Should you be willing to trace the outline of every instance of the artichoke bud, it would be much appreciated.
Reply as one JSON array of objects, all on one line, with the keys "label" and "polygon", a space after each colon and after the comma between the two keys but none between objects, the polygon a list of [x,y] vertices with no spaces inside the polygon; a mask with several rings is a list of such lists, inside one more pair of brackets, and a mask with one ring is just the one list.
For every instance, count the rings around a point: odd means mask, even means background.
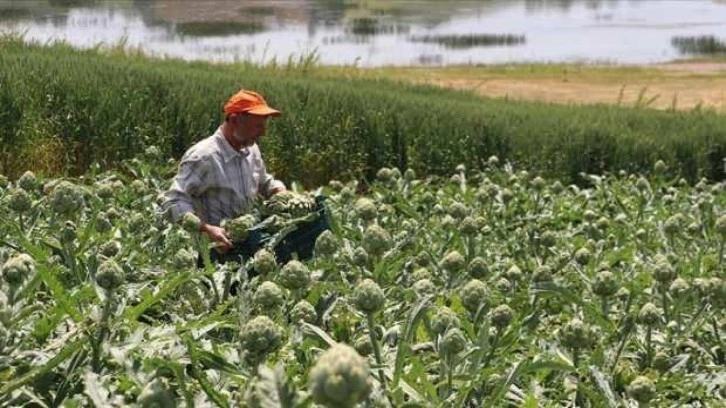
[{"label": "artichoke bud", "polygon": [[111,183],[104,182],[100,183],[97,183],[94,185],[96,194],[99,198],[104,199],[108,199],[114,195],[114,189]]},{"label": "artichoke bud", "polygon": [[501,198],[502,202],[505,204],[509,203],[514,198],[514,194],[511,189],[505,188],[500,190],[499,191],[499,198]]},{"label": "artichoke bud", "polygon": [[385,183],[391,181],[392,177],[393,179],[393,174],[391,169],[386,167],[383,167],[378,170],[376,174],[376,178],[377,180]]},{"label": "artichoke bud", "polygon": [[39,186],[39,182],[34,172],[30,171],[25,171],[17,181],[17,185],[24,190],[29,191],[35,190]]},{"label": "artichoke bud", "polygon": [[448,356],[452,356],[459,353],[465,349],[467,344],[467,340],[463,332],[458,328],[449,328],[439,340],[439,350],[442,355]]},{"label": "artichoke bud", "polygon": [[172,263],[175,269],[183,270],[190,269],[195,267],[197,262],[197,258],[195,254],[184,248],[182,248],[177,251],[172,260]]},{"label": "artichoke bud", "polygon": [[146,224],[147,220],[145,216],[138,212],[134,212],[129,219],[128,224],[129,231],[136,233],[142,232],[146,228]]},{"label": "artichoke bud", "polygon": [[590,252],[587,248],[583,247],[581,247],[576,251],[575,256],[575,260],[578,264],[582,266],[587,265],[590,261],[591,257],[591,253]]},{"label": "artichoke bud", "polygon": [[18,213],[24,213],[29,211],[32,205],[31,199],[28,193],[24,190],[20,188],[14,188],[9,191],[8,198],[8,205],[10,209]]},{"label": "artichoke bud", "polygon": [[447,307],[441,307],[433,317],[431,323],[431,327],[434,333],[439,334],[443,334],[447,329],[452,328],[460,328],[460,321],[457,315],[454,311]]},{"label": "artichoke bud", "polygon": [[665,173],[667,169],[667,167],[664,161],[662,160],[657,160],[655,164],[654,165],[654,170],[655,174],[657,174],[661,175]]},{"label": "artichoke bud", "polygon": [[640,310],[638,316],[638,321],[642,324],[649,326],[654,326],[660,323],[662,318],[662,311],[656,307],[653,303],[647,302]]},{"label": "artichoke bud", "polygon": [[431,258],[428,252],[421,250],[415,257],[415,264],[421,267],[426,267],[431,265]]},{"label": "artichoke bud", "polygon": [[364,248],[360,247],[356,247],[353,252],[351,262],[354,266],[365,267],[368,263],[369,257],[367,252]]},{"label": "artichoke bud", "polygon": [[354,343],[354,347],[357,352],[362,356],[368,356],[373,354],[373,346],[370,339],[370,336],[364,335],[365,336],[360,336],[355,339]]},{"label": "artichoke bud", "polygon": [[603,231],[607,230],[610,226],[610,220],[606,217],[600,217],[596,222],[596,228],[602,231]]},{"label": "artichoke bud", "polygon": [[385,298],[384,292],[376,282],[370,279],[365,279],[357,285],[353,293],[353,301],[356,307],[361,311],[367,314],[371,314],[381,309],[383,306]]},{"label": "artichoke bud", "polygon": [[490,311],[489,316],[491,322],[493,326],[501,330],[507,327],[511,322],[514,316],[514,311],[507,305],[503,304]]},{"label": "artichoke bud", "polygon": [[479,231],[480,226],[478,225],[478,221],[475,217],[467,216],[461,222],[460,230],[463,235],[470,236],[476,235]]},{"label": "artichoke bud", "polygon": [[663,373],[669,370],[671,366],[670,358],[667,353],[662,351],[658,351],[655,355],[653,359],[653,367],[660,372]]},{"label": "artichoke bud", "polygon": [[443,269],[452,273],[456,273],[463,270],[466,266],[466,260],[458,251],[454,250],[447,253],[440,262],[440,265]]},{"label": "artichoke bud", "polygon": [[663,227],[664,232],[668,235],[675,235],[680,230],[682,217],[678,214],[670,217],[664,222]]},{"label": "artichoke bud", "polygon": [[110,258],[115,256],[122,250],[122,246],[119,241],[114,240],[110,240],[105,242],[99,246],[99,253],[105,257]]},{"label": "artichoke bud", "polygon": [[291,290],[297,290],[306,289],[309,285],[311,281],[311,275],[309,270],[306,265],[296,260],[290,260],[281,270],[279,276],[279,282],[284,287]]},{"label": "artichoke bud", "polygon": [[60,234],[60,242],[64,245],[68,245],[74,242],[77,237],[76,226],[72,221],[66,221],[61,229]]},{"label": "artichoke bud", "polygon": [[273,272],[277,265],[275,254],[268,250],[264,248],[255,253],[253,260],[253,267],[256,272],[262,275],[266,275]]},{"label": "artichoke bud", "polygon": [[521,280],[522,276],[522,272],[520,268],[515,264],[512,264],[507,270],[504,274],[506,278],[510,281],[514,281],[515,282]]},{"label": "artichoke bud", "polygon": [[647,377],[643,376],[639,376],[630,383],[627,389],[629,395],[639,403],[642,404],[647,404],[656,397],[656,388],[652,381]]},{"label": "artichoke bud", "polygon": [[538,283],[544,283],[552,281],[552,271],[550,267],[546,265],[542,265],[537,267],[533,273],[532,278],[533,282]]},{"label": "artichoke bud", "polygon": [[571,349],[580,349],[589,348],[594,342],[594,337],[590,327],[578,319],[573,319],[565,325],[560,332],[560,338],[563,345]]},{"label": "artichoke bud", "polygon": [[412,274],[412,281],[416,281],[424,279],[430,279],[431,277],[431,273],[428,268],[422,267],[420,267],[415,270]]},{"label": "artichoke bud", "polygon": [[690,289],[689,285],[687,281],[681,278],[676,278],[670,285],[668,290],[673,297],[682,297],[688,294]]},{"label": "artichoke bud", "polygon": [[317,313],[315,309],[312,304],[305,300],[300,300],[302,301],[297,302],[292,309],[291,314],[293,321],[298,322],[304,322],[308,323],[313,324],[317,321]]},{"label": "artichoke bud", "polygon": [[468,266],[468,271],[469,275],[473,278],[480,279],[485,278],[489,273],[489,268],[484,258],[480,257],[474,257],[470,262]]},{"label": "artichoke bud", "polygon": [[460,296],[462,304],[470,313],[476,313],[480,306],[487,304],[487,292],[486,285],[481,281],[477,279],[472,279],[460,289]]},{"label": "artichoke bud", "polygon": [[20,254],[8,259],[2,266],[2,276],[9,286],[14,287],[18,287],[35,272],[35,260],[27,254]]},{"label": "artichoke bud", "polygon": [[635,186],[637,190],[641,192],[642,193],[644,193],[650,190],[650,184],[647,179],[641,176],[636,182]]},{"label": "artichoke bud", "polygon": [[429,191],[426,191],[421,197],[421,203],[425,205],[426,206],[430,206],[434,205],[437,201],[437,199],[434,195],[434,194]]},{"label": "artichoke bud", "polygon": [[314,249],[315,254],[319,256],[328,256],[332,255],[337,251],[338,247],[338,243],[336,238],[334,234],[329,230],[325,230],[320,234],[316,240],[315,244]]},{"label": "artichoke bud", "polygon": [[591,222],[593,222],[597,216],[597,214],[592,210],[588,209],[583,212],[583,217],[586,221]]},{"label": "artichoke bud", "polygon": [[365,230],[363,240],[363,246],[369,254],[377,255],[381,255],[390,248],[391,242],[391,237],[388,232],[377,224],[373,224]]},{"label": "artichoke bud", "polygon": [[264,281],[258,288],[253,296],[253,301],[263,309],[268,310],[273,310],[284,303],[284,299],[282,289],[276,284],[269,281]]},{"label": "artichoke bud", "polygon": [[494,285],[497,290],[503,293],[509,292],[512,288],[512,286],[511,282],[507,279],[503,277],[496,281]]},{"label": "artichoke bud", "polygon": [[54,212],[63,215],[70,215],[82,209],[84,205],[83,193],[81,192],[79,187],[72,183],[67,181],[61,181],[56,185],[51,194],[49,203]]},{"label": "artichoke bud", "polygon": [[375,203],[371,199],[367,198],[359,198],[355,203],[354,207],[355,211],[362,220],[366,221],[370,221],[376,218],[378,213],[378,209]]},{"label": "artichoke bud", "polygon": [[257,316],[245,324],[242,329],[240,334],[241,348],[247,352],[248,361],[253,362],[264,358],[269,354],[278,350],[281,345],[281,330],[268,316]]},{"label": "artichoke bud", "polygon": [[665,257],[660,257],[657,261],[654,267],[653,275],[655,280],[660,283],[666,285],[673,281],[677,277],[677,273],[675,269]]},{"label": "artichoke bud", "polygon": [[437,290],[436,286],[428,279],[420,279],[415,282],[412,287],[417,296],[421,298],[424,297],[435,294]]},{"label": "artichoke bud", "polygon": [[455,219],[460,221],[469,215],[470,211],[463,203],[457,202],[453,202],[449,207],[447,211],[449,215]]},{"label": "artichoke bud", "polygon": [[603,270],[598,272],[592,285],[592,289],[594,294],[602,298],[607,298],[612,296],[616,294],[620,287],[620,286],[614,274],[607,270]]},{"label": "artichoke bud", "polygon": [[309,389],[315,403],[330,407],[353,407],[367,399],[371,392],[372,386],[369,376],[369,369],[366,360],[362,357],[350,346],[342,344],[336,344],[322,354],[309,373]]},{"label": "artichoke bud", "polygon": [[550,248],[555,246],[557,242],[557,237],[555,233],[551,231],[544,231],[539,237],[539,244],[546,248]]},{"label": "artichoke bud", "polygon": [[136,179],[131,183],[129,187],[135,193],[133,194],[141,195],[145,194],[147,190],[147,186],[146,185],[142,180]]},{"label": "artichoke bud", "polygon": [[110,292],[119,287],[124,282],[124,274],[122,268],[113,260],[107,260],[100,264],[95,276],[95,279],[98,285],[103,289]]},{"label": "artichoke bud", "polygon": [[102,234],[110,231],[113,227],[113,226],[109,219],[103,214],[98,214],[94,221],[94,227],[97,232]]},{"label": "artichoke bud", "polygon": [[531,180],[531,185],[534,190],[539,192],[543,190],[546,186],[546,182],[542,177],[538,176],[537,176]]},{"label": "artichoke bud", "polygon": [[221,225],[227,232],[230,240],[235,243],[240,243],[245,241],[249,235],[249,229],[253,227],[257,222],[256,218],[250,214],[246,214],[231,220],[227,219],[222,221]]}]

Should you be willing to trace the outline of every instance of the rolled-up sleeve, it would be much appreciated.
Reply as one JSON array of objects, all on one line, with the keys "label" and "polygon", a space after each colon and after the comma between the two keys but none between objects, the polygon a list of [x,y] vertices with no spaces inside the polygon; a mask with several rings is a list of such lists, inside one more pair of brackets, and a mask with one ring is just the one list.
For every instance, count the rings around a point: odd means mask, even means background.
[{"label": "rolled-up sleeve", "polygon": [[190,212],[194,212],[194,197],[204,193],[205,185],[204,179],[207,172],[205,161],[200,159],[195,160],[191,159],[186,159],[180,163],[178,172],[172,183],[171,187],[164,193],[162,203],[162,210],[166,218],[172,222],[178,222],[185,213]]},{"label": "rolled-up sleeve", "polygon": [[260,183],[258,187],[261,194],[264,196],[269,198],[271,192],[279,188],[285,188],[285,185],[282,181],[275,179],[273,175],[267,172],[266,166],[263,159],[262,161],[261,157],[258,163],[260,167],[259,171],[260,175]]}]

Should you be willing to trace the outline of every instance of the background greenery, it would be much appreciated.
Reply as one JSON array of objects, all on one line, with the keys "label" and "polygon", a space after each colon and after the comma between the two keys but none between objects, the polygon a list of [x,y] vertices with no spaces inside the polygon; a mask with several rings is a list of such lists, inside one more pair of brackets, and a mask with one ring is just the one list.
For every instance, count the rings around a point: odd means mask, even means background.
[{"label": "background greenery", "polygon": [[370,178],[380,166],[412,167],[420,175],[448,173],[458,164],[479,169],[491,154],[546,175],[575,181],[580,172],[599,173],[605,171],[647,172],[659,158],[669,164],[670,171],[692,180],[702,177],[722,180],[726,153],[726,117],[707,111],[663,111],[612,106],[567,106],[488,99],[462,92],[326,73],[306,59],[262,67],[241,64],[224,65],[153,59],[120,50],[75,50],[66,44],[27,45],[15,36],[0,40],[0,172],[13,178],[28,169],[47,174],[83,174],[94,161],[108,168],[143,151],[148,145],[157,145],[165,155],[179,157],[191,144],[212,133],[219,124],[222,103],[241,87],[259,90],[272,105],[284,111],[284,116],[272,123],[263,146],[269,166],[282,180],[299,180],[310,187],[333,178]]}]

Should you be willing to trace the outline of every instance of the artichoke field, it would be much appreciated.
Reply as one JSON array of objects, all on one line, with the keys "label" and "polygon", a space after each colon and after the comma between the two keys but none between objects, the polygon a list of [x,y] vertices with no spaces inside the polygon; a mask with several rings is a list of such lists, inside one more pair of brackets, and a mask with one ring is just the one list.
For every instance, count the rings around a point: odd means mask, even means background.
[{"label": "artichoke field", "polygon": [[[382,168],[367,194],[358,196],[355,183],[332,181],[322,189],[333,229],[317,238],[314,260],[277,265],[270,247],[243,264],[212,265],[208,259],[209,241],[197,233],[199,220],[189,216],[176,226],[160,217],[158,195],[168,186],[170,165],[152,160],[129,162],[119,173],[93,171],[76,180],[44,180],[28,172],[17,180],[0,179],[0,286],[0,406],[80,406],[413,407],[623,407],[670,406],[713,407],[726,405],[726,286],[725,277],[726,209],[725,184],[689,183],[656,175],[648,179],[633,174],[581,175],[581,186],[565,185],[499,163],[493,156],[483,171],[472,172],[460,166],[452,176],[418,179],[413,172]],[[200,253],[206,267],[196,267]]]}]

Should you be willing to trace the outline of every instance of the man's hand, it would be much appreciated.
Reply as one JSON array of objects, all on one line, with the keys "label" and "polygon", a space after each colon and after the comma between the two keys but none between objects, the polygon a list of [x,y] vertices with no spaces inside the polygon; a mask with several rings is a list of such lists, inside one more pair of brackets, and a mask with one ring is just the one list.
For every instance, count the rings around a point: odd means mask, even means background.
[{"label": "man's hand", "polygon": [[207,234],[211,240],[215,243],[215,249],[220,253],[224,253],[231,249],[234,246],[227,236],[227,233],[225,229],[220,227],[204,223],[200,224],[200,231]]}]

